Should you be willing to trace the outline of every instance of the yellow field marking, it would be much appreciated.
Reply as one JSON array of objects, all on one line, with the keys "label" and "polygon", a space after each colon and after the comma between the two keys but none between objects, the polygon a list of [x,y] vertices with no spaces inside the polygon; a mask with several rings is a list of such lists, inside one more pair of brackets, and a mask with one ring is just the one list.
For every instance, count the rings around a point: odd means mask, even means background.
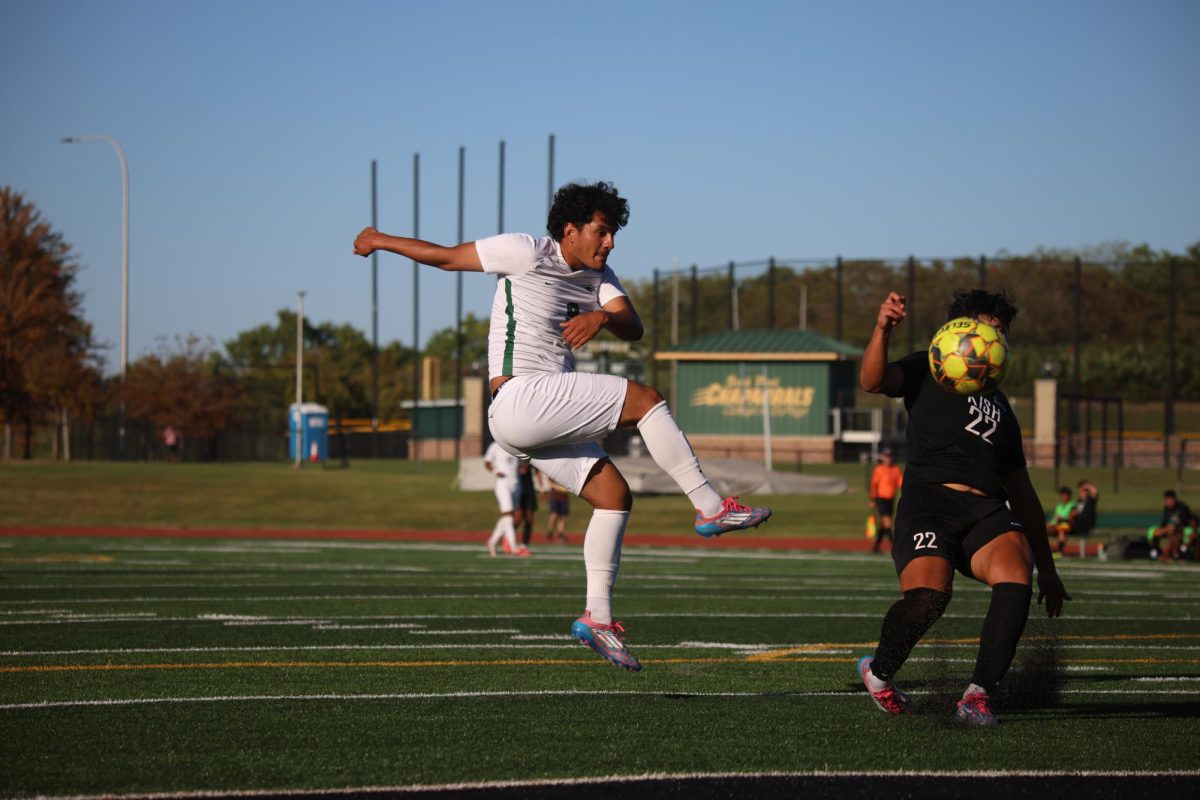
[{"label": "yellow field marking", "polygon": [[73,563],[100,563],[113,562],[116,558],[106,555],[79,555],[64,554],[60,555],[54,555],[30,557],[0,557],[0,564],[22,564]]},{"label": "yellow field marking", "polygon": [[[193,663],[32,665],[0,667],[0,673],[27,673],[150,670],[204,670],[261,668],[274,669],[309,668],[419,668],[442,667],[557,666],[569,665],[600,666],[605,662],[594,658],[575,659],[519,659],[388,661],[275,661]],[[845,656],[786,655],[787,651],[773,651],[767,654],[755,654],[743,657],[679,658],[655,659],[650,663],[660,665],[732,664],[765,663],[781,664],[806,663],[847,664],[851,659]],[[1119,665],[1123,664],[1200,666],[1200,658],[1145,658],[1085,658],[1061,659],[1062,664]]]},{"label": "yellow field marking", "polygon": [[[1200,634],[1113,634],[1104,635],[1025,636],[1021,641],[1092,641],[1096,642],[1200,639]],[[747,657],[747,661],[773,661],[787,658],[792,655],[823,652],[834,649],[876,647],[877,641],[868,642],[834,642],[814,643],[792,648],[783,648],[756,653]],[[978,642],[978,637],[927,639],[921,641],[922,645],[974,644]],[[1085,661],[1077,661],[1064,660],[1064,663],[1093,663]]]},{"label": "yellow field marking", "polygon": [[[490,666],[548,666],[571,665],[605,665],[604,661],[593,658],[575,659],[517,659],[471,660],[377,661],[327,661],[175,663],[139,664],[47,665],[11,666],[0,667],[0,673],[91,671],[225,669],[258,668],[361,668],[368,667],[401,668]],[[654,664],[715,664],[746,663],[746,658],[714,657],[710,658],[689,658],[655,659]],[[845,663],[846,657],[800,658],[777,659],[791,663]]]}]

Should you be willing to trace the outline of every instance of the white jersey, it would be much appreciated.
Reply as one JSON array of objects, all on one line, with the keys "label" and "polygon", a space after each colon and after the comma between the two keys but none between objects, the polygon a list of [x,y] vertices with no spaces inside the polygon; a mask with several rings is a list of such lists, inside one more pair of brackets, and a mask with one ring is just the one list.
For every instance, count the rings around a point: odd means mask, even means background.
[{"label": "white jersey", "polygon": [[476,241],[476,247],[484,272],[499,276],[493,303],[489,334],[489,377],[571,372],[575,371],[575,354],[563,339],[561,323],[574,316],[596,310],[617,297],[627,294],[611,269],[607,266],[600,272],[586,268],[574,269],[565,262],[558,242],[550,237],[536,239],[526,234],[503,234]]},{"label": "white jersey", "polygon": [[486,465],[490,463],[492,474],[501,473],[503,477],[496,475],[497,487],[503,486],[514,490],[517,485],[519,459],[505,450],[493,441],[486,450],[483,459]]}]

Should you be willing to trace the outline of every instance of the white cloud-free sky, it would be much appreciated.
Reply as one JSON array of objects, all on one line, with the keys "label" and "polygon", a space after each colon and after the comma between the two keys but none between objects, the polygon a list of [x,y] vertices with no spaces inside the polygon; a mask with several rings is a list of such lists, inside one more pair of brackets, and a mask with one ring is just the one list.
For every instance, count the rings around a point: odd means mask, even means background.
[{"label": "white cloud-free sky", "polygon": [[[131,358],[155,349],[157,338],[194,333],[221,343],[243,329],[269,322],[304,289],[308,316],[370,330],[370,262],[351,255],[351,241],[370,218],[370,161],[378,160],[380,228],[412,234],[412,156],[421,153],[421,236],[450,244],[457,238],[457,148],[466,147],[465,239],[496,233],[499,140],[507,146],[505,228],[540,233],[545,226],[548,135],[556,135],[556,181],[611,179],[631,201],[632,219],[609,262],[626,278],[648,278],[653,268],[767,258],[951,256],[1079,247],[1123,240],[1178,252],[1200,239],[1200,6],[1189,0],[1119,0],[847,2],[372,2],[0,0],[0,182],[25,194],[77,250],[85,310],[115,369],[120,327],[120,179],[115,153],[106,143],[61,144],[63,135],[104,134],[118,138],[128,155],[131,177]],[[380,340],[412,343],[411,264],[388,254],[380,257]],[[453,323],[453,277],[427,269],[422,278],[422,335]],[[484,314],[490,302],[492,279],[466,275],[466,310]]]}]

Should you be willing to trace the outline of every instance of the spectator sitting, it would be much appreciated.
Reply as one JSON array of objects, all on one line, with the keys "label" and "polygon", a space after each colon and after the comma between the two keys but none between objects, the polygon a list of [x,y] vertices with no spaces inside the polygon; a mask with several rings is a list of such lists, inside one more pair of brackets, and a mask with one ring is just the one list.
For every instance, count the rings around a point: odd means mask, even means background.
[{"label": "spectator sitting", "polygon": [[1065,524],[1057,528],[1058,538],[1058,545],[1057,549],[1060,554],[1065,552],[1067,534],[1072,534],[1080,537],[1080,557],[1086,556],[1086,538],[1095,527],[1096,521],[1099,490],[1092,482],[1085,479],[1078,483],[1078,500],[1070,511]]},{"label": "spectator sitting", "polygon": [[1058,535],[1059,539],[1058,548],[1060,552],[1065,545],[1065,536],[1070,527],[1070,517],[1075,504],[1072,500],[1072,490],[1068,487],[1064,486],[1059,489],[1060,502],[1055,506],[1053,514],[1047,525],[1047,537]]},{"label": "spectator sitting", "polygon": [[1150,557],[1165,560],[1177,560],[1190,550],[1195,532],[1195,518],[1187,504],[1177,498],[1176,493],[1172,490],[1166,490],[1163,495],[1164,501],[1162,516],[1158,525],[1149,529],[1147,536],[1150,547]]}]

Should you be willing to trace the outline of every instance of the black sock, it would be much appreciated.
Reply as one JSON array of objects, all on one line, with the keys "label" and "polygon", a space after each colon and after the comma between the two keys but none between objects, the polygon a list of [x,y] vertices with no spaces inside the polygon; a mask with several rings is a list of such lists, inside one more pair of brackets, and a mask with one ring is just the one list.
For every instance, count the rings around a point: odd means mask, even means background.
[{"label": "black sock", "polygon": [[871,667],[872,674],[883,680],[890,680],[903,664],[916,644],[944,612],[950,601],[950,593],[924,588],[905,591],[903,597],[893,605],[885,617],[882,627],[879,641]]},{"label": "black sock", "polygon": [[527,545],[531,542],[533,526],[532,520],[527,520],[523,523],[522,534],[523,544]]},{"label": "black sock", "polygon": [[1010,666],[1028,617],[1032,590],[1028,585],[1016,583],[998,583],[993,586],[990,604],[980,635],[980,646],[972,682],[993,694]]}]

